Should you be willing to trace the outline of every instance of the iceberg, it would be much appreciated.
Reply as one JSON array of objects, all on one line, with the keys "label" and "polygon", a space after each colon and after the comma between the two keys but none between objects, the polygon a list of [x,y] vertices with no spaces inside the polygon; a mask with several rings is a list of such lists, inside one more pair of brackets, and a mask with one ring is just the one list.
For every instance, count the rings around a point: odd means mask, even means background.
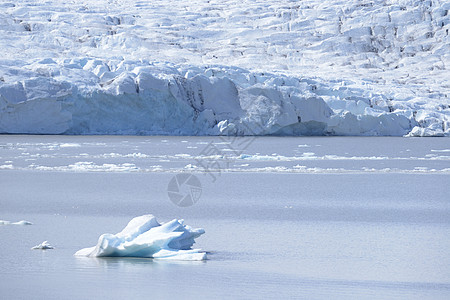
[{"label": "iceberg", "polygon": [[8,221],[2,220],[0,220],[0,225],[30,225],[34,224],[28,221],[23,220],[15,222]]},{"label": "iceberg", "polygon": [[46,241],[42,242],[42,243],[31,248],[33,250],[43,250],[54,249],[54,247],[47,242],[49,241]]},{"label": "iceberg", "polygon": [[81,249],[75,253],[75,256],[98,257],[137,257],[172,260],[206,260],[206,253],[198,249],[191,248],[195,242],[194,240],[205,232],[203,228],[194,229],[187,225],[184,225],[184,220],[175,219],[165,223],[160,224],[153,215],[143,215],[132,219],[122,231],[116,234],[104,234],[99,237],[97,245],[93,247]]}]

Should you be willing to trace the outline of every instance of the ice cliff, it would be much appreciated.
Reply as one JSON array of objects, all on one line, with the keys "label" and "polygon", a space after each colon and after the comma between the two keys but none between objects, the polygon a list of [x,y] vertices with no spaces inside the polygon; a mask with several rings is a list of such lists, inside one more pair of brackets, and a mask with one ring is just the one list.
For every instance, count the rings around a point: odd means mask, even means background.
[{"label": "ice cliff", "polygon": [[0,3],[0,133],[73,134],[264,135],[369,135],[450,136],[450,37],[450,3],[446,1],[379,1],[239,1],[138,1],[131,4],[125,1],[80,1],[73,3],[55,0],[42,2],[21,0]]}]

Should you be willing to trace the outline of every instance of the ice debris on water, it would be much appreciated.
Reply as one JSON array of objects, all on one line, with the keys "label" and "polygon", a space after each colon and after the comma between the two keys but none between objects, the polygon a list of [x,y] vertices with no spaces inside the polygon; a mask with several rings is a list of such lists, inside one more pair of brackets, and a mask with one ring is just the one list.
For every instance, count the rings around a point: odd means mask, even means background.
[{"label": "ice debris on water", "polygon": [[42,242],[42,243],[31,248],[33,250],[41,250],[54,249],[54,247],[47,242],[49,241],[46,241]]},{"label": "ice debris on water", "polygon": [[23,220],[15,222],[8,221],[2,220],[0,220],[0,225],[30,225],[34,224],[28,221]]},{"label": "ice debris on water", "polygon": [[160,224],[153,215],[143,215],[132,219],[128,224],[121,232],[114,234],[102,234],[99,238],[96,246],[82,249],[76,252],[74,256],[101,257],[139,257],[159,259],[182,260],[206,260],[206,253],[198,249],[191,248],[195,242],[194,240],[205,232],[203,228],[194,229],[187,225],[184,225],[184,220],[175,219],[165,223]]}]

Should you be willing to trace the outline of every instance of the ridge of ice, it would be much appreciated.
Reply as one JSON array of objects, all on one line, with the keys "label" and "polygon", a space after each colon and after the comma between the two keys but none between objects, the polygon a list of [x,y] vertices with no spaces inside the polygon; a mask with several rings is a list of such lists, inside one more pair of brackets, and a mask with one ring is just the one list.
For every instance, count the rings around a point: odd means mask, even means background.
[{"label": "ridge of ice", "polygon": [[160,224],[153,215],[143,215],[132,219],[122,231],[116,234],[102,234],[99,238],[97,245],[93,247],[81,249],[75,253],[75,256],[102,257],[142,257],[160,259],[185,260],[206,260],[206,254],[199,249],[190,249],[195,242],[194,240],[205,232],[202,228],[194,229],[187,225],[184,225],[184,221],[175,219],[165,223]]},{"label": "ridge of ice", "polygon": [[20,0],[2,5],[0,16],[0,133],[71,134],[262,135],[341,135],[450,136],[449,64],[450,60],[450,4],[446,1],[434,0],[369,1],[343,0],[275,1],[221,1],[159,1],[129,3],[125,1],[80,1],[73,3],[60,0],[33,1]]}]

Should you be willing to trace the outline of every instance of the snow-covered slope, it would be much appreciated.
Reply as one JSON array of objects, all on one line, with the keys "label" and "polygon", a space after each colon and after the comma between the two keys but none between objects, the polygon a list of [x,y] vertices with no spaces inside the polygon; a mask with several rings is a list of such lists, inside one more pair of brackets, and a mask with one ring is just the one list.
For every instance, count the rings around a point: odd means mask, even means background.
[{"label": "snow-covered slope", "polygon": [[437,0],[362,1],[358,0],[261,1],[257,0],[127,1],[122,0],[68,1],[55,0],[43,1],[0,1],[0,133],[109,134],[156,134],[215,135],[219,134],[342,135],[450,135],[450,2]]}]

